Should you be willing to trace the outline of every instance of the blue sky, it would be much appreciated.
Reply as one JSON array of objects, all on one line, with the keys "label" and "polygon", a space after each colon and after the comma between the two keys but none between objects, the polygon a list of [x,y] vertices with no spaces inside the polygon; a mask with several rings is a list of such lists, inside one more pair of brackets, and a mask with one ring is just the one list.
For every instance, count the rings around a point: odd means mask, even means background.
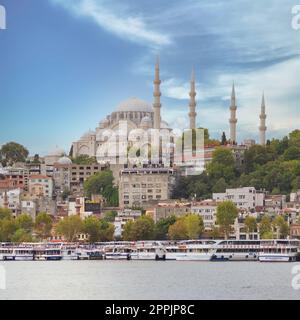
[{"label": "blue sky", "polygon": [[265,90],[268,118],[268,138],[280,137],[294,129],[299,128],[300,120],[300,32],[291,27],[292,7],[297,4],[294,0],[266,0],[262,1],[228,0],[72,0],[0,0],[0,4],[5,6],[7,14],[7,30],[0,30],[0,110],[1,114],[0,145],[8,141],[16,141],[28,147],[31,153],[46,154],[57,146],[69,151],[70,145],[89,129],[94,129],[100,120],[113,111],[118,104],[129,97],[136,96],[152,103],[154,63],[156,55],[160,55],[161,65],[163,118],[174,127],[185,127],[187,123],[189,80],[193,65],[196,71],[197,83],[198,114],[197,125],[209,128],[212,137],[219,137],[223,131],[228,132],[229,103],[232,81],[236,83],[238,110],[238,139],[257,138],[261,95]]}]

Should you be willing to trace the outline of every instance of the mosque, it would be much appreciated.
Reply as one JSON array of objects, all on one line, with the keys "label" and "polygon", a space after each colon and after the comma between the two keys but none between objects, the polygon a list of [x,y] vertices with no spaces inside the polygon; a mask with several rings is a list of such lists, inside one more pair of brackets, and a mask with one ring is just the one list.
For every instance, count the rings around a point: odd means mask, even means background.
[{"label": "mosque", "polygon": [[[151,132],[151,129],[166,129],[172,131],[167,122],[161,119],[161,97],[160,84],[161,86],[159,60],[158,58],[155,67],[154,90],[154,102],[152,106],[147,102],[135,97],[129,99],[119,104],[117,109],[100,122],[95,131],[91,130],[87,132],[77,141],[72,143],[71,154],[74,158],[81,155],[96,156],[97,150],[105,142],[102,133],[108,130],[112,130],[116,132],[119,130],[120,121],[126,121],[128,129],[128,135],[132,130],[141,129]],[[233,84],[231,97],[229,127],[230,125],[230,144],[235,145],[237,141],[237,136],[236,131],[237,121],[236,113],[237,109],[235,89]],[[195,75],[192,71],[189,96],[190,96],[189,107],[189,128],[192,129],[196,128],[196,96]],[[263,95],[261,108],[259,132],[259,143],[264,146],[266,142],[266,132],[267,128],[265,124],[266,119],[265,106],[265,100]]]}]

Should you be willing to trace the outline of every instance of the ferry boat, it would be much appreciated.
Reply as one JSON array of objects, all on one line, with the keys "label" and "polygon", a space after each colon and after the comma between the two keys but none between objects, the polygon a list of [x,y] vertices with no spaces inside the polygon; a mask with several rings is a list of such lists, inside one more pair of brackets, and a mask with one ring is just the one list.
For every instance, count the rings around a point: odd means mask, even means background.
[{"label": "ferry boat", "polygon": [[34,255],[33,248],[19,247],[13,249],[13,260],[18,261],[33,261],[34,259]]},{"label": "ferry boat", "polygon": [[65,247],[61,249],[62,260],[78,260],[78,256],[76,250],[76,248],[69,247]]},{"label": "ferry boat", "polygon": [[212,259],[214,261],[257,261],[259,256],[260,250],[260,240],[222,240],[216,242],[214,246],[216,249]]},{"label": "ferry boat", "polygon": [[132,251],[130,255],[132,260],[166,260],[166,256],[167,252],[165,248],[163,246],[151,245],[144,245],[142,246],[138,246],[134,249]]},{"label": "ferry boat", "polygon": [[259,254],[259,262],[295,262],[297,258],[298,253],[299,243],[297,240],[261,240],[261,251]]},{"label": "ferry boat", "polygon": [[208,240],[189,240],[191,241],[186,241],[178,243],[178,247],[177,251],[173,246],[172,252],[169,246],[169,251],[167,254],[167,259],[171,260],[175,258],[176,261],[208,261],[212,260],[212,258],[215,252],[213,245],[216,242]]},{"label": "ferry boat", "polygon": [[15,260],[14,257],[14,251],[13,247],[0,247],[0,260],[3,261],[11,260]]},{"label": "ferry boat", "polygon": [[60,248],[35,248],[34,251],[34,260],[37,261],[57,261],[62,260],[63,256]]},{"label": "ferry boat", "polygon": [[80,260],[103,260],[104,258],[104,254],[102,250],[98,249],[80,248],[76,250],[77,259]]},{"label": "ferry boat", "polygon": [[111,247],[105,248],[105,254],[104,256],[106,260],[131,260],[131,255],[132,249],[128,247],[120,246],[115,246]]}]

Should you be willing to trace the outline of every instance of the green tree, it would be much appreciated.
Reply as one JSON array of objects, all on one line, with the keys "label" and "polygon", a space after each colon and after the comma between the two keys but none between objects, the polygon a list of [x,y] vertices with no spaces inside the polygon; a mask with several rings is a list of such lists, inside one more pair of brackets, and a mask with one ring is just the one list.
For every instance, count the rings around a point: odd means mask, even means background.
[{"label": "green tree", "polygon": [[275,219],[274,218],[273,225],[275,229],[277,234],[277,238],[285,238],[288,236],[289,232],[289,227],[287,223],[282,216],[278,215]]},{"label": "green tree", "polygon": [[113,184],[113,180],[114,180],[112,172],[113,171],[107,170],[100,172],[88,178],[84,183],[84,191],[89,198],[92,194],[96,194],[101,195],[106,199],[109,206],[117,206],[118,204],[118,190]]},{"label": "green tree", "polygon": [[136,240],[133,232],[134,222],[133,220],[129,220],[124,226],[122,234],[122,237],[124,241],[134,241]]},{"label": "green tree", "polygon": [[273,233],[272,231],[268,231],[266,232],[261,235],[261,239],[267,240],[272,239],[274,238]]},{"label": "green tree", "polygon": [[225,132],[222,133],[221,141],[221,145],[223,145],[223,146],[227,145],[227,140]]},{"label": "green tree", "polygon": [[186,215],[183,219],[186,226],[187,234],[187,238],[190,239],[198,239],[203,232],[204,230],[204,225],[202,217],[198,216],[200,215],[192,214]]},{"label": "green tree", "polygon": [[153,220],[150,216],[142,215],[142,216],[135,220],[132,231],[134,236],[135,241],[142,240],[153,240],[155,235],[155,225]]},{"label": "green tree", "polygon": [[234,223],[234,222],[238,215],[238,210],[236,206],[233,202],[229,201],[224,201],[217,206],[217,224],[220,226],[224,233],[225,237],[225,239],[227,239],[230,233],[231,229],[231,227]]},{"label": "green tree", "polygon": [[227,190],[225,189],[228,188],[228,184],[226,182],[224,178],[220,178],[214,185],[212,190],[214,194],[215,193],[223,193]]},{"label": "green tree", "polygon": [[89,240],[92,244],[93,243],[100,241],[100,219],[94,216],[90,216],[86,218],[85,219],[83,223],[83,232],[89,235]]},{"label": "green tree", "polygon": [[284,152],[283,156],[284,160],[288,161],[291,160],[299,160],[300,158],[300,147],[294,146],[296,145],[292,145]]},{"label": "green tree", "polygon": [[117,217],[117,211],[111,210],[109,211],[107,211],[104,215],[103,220],[107,222],[114,222],[115,220],[116,215]]},{"label": "green tree", "polygon": [[209,163],[207,167],[207,171],[210,177],[216,180],[218,180],[222,178],[224,178],[226,182],[228,182],[234,178],[235,178],[235,162],[234,157],[231,150],[226,148],[221,147],[216,149],[213,153],[213,158],[211,162],[212,163]]},{"label": "green tree", "polygon": [[68,188],[64,188],[64,189],[61,196],[63,200],[63,201],[67,200],[71,193],[69,189]]},{"label": "green tree", "polygon": [[63,218],[65,219],[60,220],[56,226],[56,232],[60,235],[64,237],[67,241],[72,242],[76,240],[76,238],[79,234],[80,233],[84,231],[84,227],[83,222],[79,216],[77,215],[72,215],[74,216],[70,216]]},{"label": "green tree", "polygon": [[12,218],[12,214],[10,209],[6,208],[0,208],[0,220],[7,219],[8,219]]},{"label": "green tree", "polygon": [[[270,218],[267,216],[263,216],[259,225],[259,228],[260,236],[262,239],[266,239],[266,236],[269,236],[272,231],[272,226]],[[271,239],[274,237],[270,238]]]},{"label": "green tree", "polygon": [[115,228],[113,224],[106,221],[102,219],[100,221],[100,241],[110,241],[114,240],[114,236]]},{"label": "green tree", "polygon": [[187,239],[187,230],[186,225],[183,219],[178,219],[176,222],[169,227],[168,236],[171,240],[183,240]]},{"label": "green tree", "polygon": [[31,242],[33,241],[32,235],[27,231],[21,228],[19,229],[17,229],[14,234],[13,234],[11,238],[12,242],[16,243]]},{"label": "green tree", "polygon": [[11,219],[4,218],[6,219],[1,220],[0,223],[0,241],[3,242],[11,242],[14,234],[17,230],[18,228],[17,224],[15,220],[10,218]]},{"label": "green tree", "polygon": [[158,240],[166,240],[168,236],[168,231],[170,226],[174,224],[176,222],[176,218],[173,214],[172,216],[162,219],[157,222],[155,226],[155,238]]},{"label": "green tree", "polygon": [[32,216],[30,216],[26,214],[20,214],[16,219],[16,221],[18,228],[23,230],[28,233],[31,233],[33,229],[34,223],[31,217]]},{"label": "green tree", "polygon": [[74,158],[72,158],[72,162],[75,164],[80,165],[90,165],[97,164],[97,162],[96,157],[90,157],[87,155],[80,155]]},{"label": "green tree", "polygon": [[247,216],[245,219],[244,225],[245,223],[246,230],[248,234],[254,233],[257,229],[257,222],[255,217]]},{"label": "green tree", "polygon": [[52,220],[51,216],[46,213],[39,213],[37,217],[36,216],[35,224],[34,228],[37,235],[40,239],[45,239],[51,235],[52,226],[53,226]]},{"label": "green tree", "polygon": [[3,145],[1,149],[0,150],[0,156],[3,167],[8,165],[10,166],[17,162],[25,162],[26,158],[27,158],[29,153],[27,149],[23,146],[17,143],[13,142],[6,143],[8,144]]}]

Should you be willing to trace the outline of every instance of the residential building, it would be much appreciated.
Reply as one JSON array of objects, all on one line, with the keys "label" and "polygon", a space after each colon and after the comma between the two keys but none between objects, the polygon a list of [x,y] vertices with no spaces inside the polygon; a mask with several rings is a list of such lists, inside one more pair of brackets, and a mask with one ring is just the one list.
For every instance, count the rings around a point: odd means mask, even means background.
[{"label": "residential building", "polygon": [[0,192],[0,207],[4,207],[9,209],[11,210],[13,215],[16,216],[21,212],[21,205],[20,207],[21,201],[21,189],[19,188],[11,190]]},{"label": "residential building", "polygon": [[213,193],[213,200],[220,202],[227,200],[229,200],[233,202],[240,209],[247,211],[255,211],[256,206],[257,207],[263,207],[264,205],[265,194],[262,192],[258,191],[253,187],[243,187],[245,188],[228,189],[227,188],[225,193]]},{"label": "residential building", "polygon": [[52,198],[53,192],[53,182],[52,178],[47,176],[41,175],[31,175],[29,179],[29,192],[30,196],[34,198],[38,198],[45,197]]},{"label": "residential building", "polygon": [[115,227],[115,231],[114,234],[115,238],[118,238],[122,236],[122,234],[125,224],[129,221],[133,221],[140,217],[141,217],[142,213],[140,210],[125,209],[121,211],[120,211],[115,219],[114,223],[113,223]]},{"label": "residential building", "polygon": [[160,167],[149,167],[147,168],[137,168],[125,169],[120,171],[119,196],[119,204],[120,208],[138,206],[142,206],[150,201],[158,201],[171,199],[170,198],[175,181],[175,173],[173,169]]},{"label": "residential building", "polygon": [[191,213],[199,215],[202,218],[204,225],[206,231],[212,230],[216,225],[216,224],[217,202],[213,200],[210,199],[199,202],[192,203],[191,208]]}]

